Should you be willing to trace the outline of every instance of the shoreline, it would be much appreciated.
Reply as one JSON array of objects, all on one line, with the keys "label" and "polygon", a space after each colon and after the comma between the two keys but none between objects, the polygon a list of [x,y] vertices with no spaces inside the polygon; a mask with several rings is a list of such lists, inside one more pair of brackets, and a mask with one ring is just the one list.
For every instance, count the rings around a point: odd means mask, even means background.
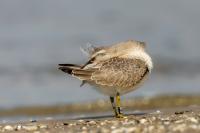
[{"label": "shoreline", "polygon": [[[0,132],[17,132],[24,133],[28,132],[41,133],[43,132],[48,133],[60,132],[58,133],[71,132],[81,132],[85,133],[89,132],[96,133],[103,132],[107,133],[114,132],[112,133],[129,132],[143,133],[150,132],[157,132],[161,133],[174,132],[188,133],[189,132],[196,133],[200,132],[200,96],[158,96],[160,97],[148,98],[144,98],[132,99],[124,100],[122,105],[124,108],[125,118],[113,118],[112,113],[107,111],[112,111],[109,101],[99,101],[91,103],[87,103],[83,104],[80,103],[62,106],[59,106],[65,108],[57,108],[52,111],[48,110],[55,106],[48,107],[48,109],[44,108],[40,109],[41,112],[39,112],[39,108],[31,107],[26,107],[24,111],[20,108],[14,110],[22,111],[20,113],[29,116],[33,115],[37,116],[44,115],[46,109],[46,114],[61,114],[68,108],[68,112],[66,114],[70,115],[73,111],[78,114],[78,113],[87,114],[87,115],[70,118],[64,117],[48,119],[33,120],[29,121],[27,120],[22,122],[18,121],[14,122],[10,122],[0,124]],[[9,116],[19,114],[19,112],[12,113],[13,110],[4,114],[0,111],[1,117],[3,114]]]},{"label": "shoreline", "polygon": [[[22,115],[29,116],[34,116],[55,115],[66,115],[84,113],[100,113],[105,112],[112,111],[110,101],[108,100],[95,100],[97,101],[89,102],[76,103],[68,104],[53,105],[45,106],[41,105],[37,106],[30,106],[18,107],[6,109],[0,109],[0,117],[13,116],[18,116]],[[162,95],[149,98],[141,97],[139,97],[131,99],[125,99],[121,101],[121,105],[123,109],[123,110],[127,111],[128,110],[139,110],[141,111],[146,110],[161,109],[177,107],[183,107],[191,105],[200,105],[200,94],[198,95]]]},{"label": "shoreline", "polygon": [[55,120],[44,120],[36,121],[22,122],[10,123],[0,124],[0,132],[18,132],[22,133],[29,132],[36,132],[34,133],[46,132],[50,133],[53,132],[57,132],[61,133],[68,132],[81,132],[85,133],[89,132],[96,133],[103,132],[107,133],[111,132],[115,133],[126,132],[137,132],[135,133],[156,132],[162,133],[171,132],[177,132],[186,133],[191,132],[195,133],[200,132],[200,106],[191,106],[187,107],[166,109],[149,113],[138,115],[139,114],[132,115],[134,114],[127,115],[123,118],[115,118],[111,116],[100,117],[96,118],[95,117],[91,118],[85,118],[74,120],[65,119]]}]

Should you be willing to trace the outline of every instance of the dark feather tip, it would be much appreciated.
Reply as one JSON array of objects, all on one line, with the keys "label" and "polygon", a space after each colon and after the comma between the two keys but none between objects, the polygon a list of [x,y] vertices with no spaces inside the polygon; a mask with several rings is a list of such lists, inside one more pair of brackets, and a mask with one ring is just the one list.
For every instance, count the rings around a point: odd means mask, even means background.
[{"label": "dark feather tip", "polygon": [[72,70],[65,67],[59,67],[58,69],[66,73],[71,74],[72,72]]}]

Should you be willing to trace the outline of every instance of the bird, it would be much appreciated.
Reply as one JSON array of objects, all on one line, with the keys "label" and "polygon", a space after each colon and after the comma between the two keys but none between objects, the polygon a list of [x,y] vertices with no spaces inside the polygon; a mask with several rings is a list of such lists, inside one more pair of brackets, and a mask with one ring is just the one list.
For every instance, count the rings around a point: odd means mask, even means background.
[{"label": "bird", "polygon": [[144,42],[133,40],[126,41],[110,45],[111,46],[103,46],[99,47],[91,46],[86,50],[88,54],[88,61],[84,64],[79,65],[73,64],[58,64],[59,69],[64,72],[82,81],[81,86],[87,83],[93,86],[98,91],[108,96],[109,96],[112,107],[114,112],[114,116],[117,118],[124,118],[125,116],[121,110],[121,103],[120,96],[126,94],[139,88],[141,84],[145,81],[152,70],[153,66],[152,58],[150,56],[146,51],[146,43]]}]

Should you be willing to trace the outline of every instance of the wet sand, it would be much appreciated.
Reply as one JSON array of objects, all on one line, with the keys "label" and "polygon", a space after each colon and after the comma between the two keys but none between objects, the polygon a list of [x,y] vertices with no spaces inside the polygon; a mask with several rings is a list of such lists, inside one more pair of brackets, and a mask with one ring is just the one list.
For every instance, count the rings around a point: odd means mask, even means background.
[{"label": "wet sand", "polygon": [[[124,113],[125,111],[126,117],[124,118],[115,118],[110,114],[106,115],[102,113],[107,111],[106,107],[109,107],[107,100],[105,103],[101,100],[101,104],[90,103],[96,105],[96,110],[90,105],[90,109],[88,112],[96,111],[100,108],[102,108],[100,115],[93,116],[81,117],[74,119],[69,119],[65,118],[61,119],[41,120],[37,120],[22,122],[9,123],[5,123],[0,125],[0,132],[36,132],[34,133],[44,132],[48,133],[49,132],[82,132],[86,133],[87,132],[107,132],[107,133],[111,132],[115,133],[126,132],[134,132],[138,133],[155,132],[163,133],[170,132],[180,132],[187,133],[191,132],[195,133],[200,132],[200,103],[199,96],[164,96],[148,99],[138,99],[138,101],[135,99],[124,101],[123,104],[125,107]],[[80,104],[82,110],[78,110],[78,103],[76,106],[77,112],[87,112],[87,106],[81,106]],[[134,104],[136,109],[140,111],[137,113],[132,110],[133,106]],[[140,102],[141,107],[136,106]]]}]

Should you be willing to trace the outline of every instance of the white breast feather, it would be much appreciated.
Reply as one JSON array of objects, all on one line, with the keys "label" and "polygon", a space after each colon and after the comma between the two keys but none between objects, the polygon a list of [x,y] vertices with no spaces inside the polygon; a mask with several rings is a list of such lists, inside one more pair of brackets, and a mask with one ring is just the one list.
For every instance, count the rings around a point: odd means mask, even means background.
[{"label": "white breast feather", "polygon": [[145,61],[146,64],[150,72],[153,67],[152,59],[151,58],[146,52],[142,50],[137,50],[139,51],[135,51],[129,52],[128,57],[129,58],[133,58],[140,59],[144,61]]}]

